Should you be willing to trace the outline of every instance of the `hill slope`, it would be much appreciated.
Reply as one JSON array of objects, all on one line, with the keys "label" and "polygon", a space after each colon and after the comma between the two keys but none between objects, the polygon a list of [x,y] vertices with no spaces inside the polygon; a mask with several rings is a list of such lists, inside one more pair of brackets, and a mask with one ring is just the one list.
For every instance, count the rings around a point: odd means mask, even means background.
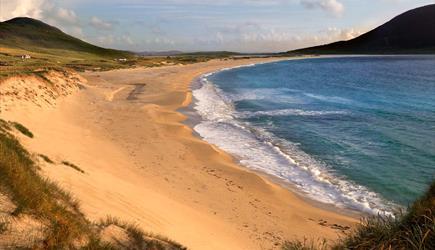
[{"label": "hill slope", "polygon": [[109,56],[113,57],[130,55],[132,53],[115,50],[102,48],[88,43],[64,33],[59,29],[35,19],[23,17],[19,17],[4,22],[0,22],[0,46],[4,46],[10,48],[17,48],[29,51],[38,52],[44,52],[49,53],[50,49],[59,50],[69,50],[94,54],[100,56]]},{"label": "hill slope", "polygon": [[327,54],[392,54],[423,53],[435,53],[435,3],[408,11],[394,18],[388,22],[358,37],[348,41],[342,41],[320,46],[313,47],[292,51],[289,53],[301,53],[306,54],[310,53]]},{"label": "hill slope", "polygon": [[[214,52],[186,54],[175,51],[171,57],[167,58],[165,53],[161,54],[157,53],[146,53],[147,57],[141,56],[141,53],[136,54],[132,52],[102,48],[83,41],[67,34],[57,28],[35,19],[23,17],[19,17],[0,23],[0,79],[6,77],[25,74],[31,74],[37,71],[46,70],[62,70],[65,68],[73,69],[77,71],[94,70],[107,70],[139,66],[148,67],[153,67],[165,65],[187,64],[206,61],[216,58],[230,57],[232,53]],[[31,57],[22,59],[22,55],[28,55]],[[116,60],[124,57],[126,60]]]}]

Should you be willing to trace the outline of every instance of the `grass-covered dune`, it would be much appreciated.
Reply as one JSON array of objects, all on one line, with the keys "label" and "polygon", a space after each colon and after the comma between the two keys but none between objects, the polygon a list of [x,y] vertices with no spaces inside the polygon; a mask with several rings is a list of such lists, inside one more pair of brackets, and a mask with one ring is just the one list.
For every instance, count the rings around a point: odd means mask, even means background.
[{"label": "grass-covered dune", "polygon": [[[162,237],[146,233],[136,226],[110,217],[99,222],[92,222],[87,219],[80,210],[79,203],[72,198],[70,194],[39,174],[40,166],[36,158],[40,157],[51,167],[56,167],[56,163],[46,156],[40,155],[33,155],[24,149],[14,134],[19,133],[29,137],[31,133],[25,126],[14,122],[7,122],[0,119],[0,249],[132,249],[154,249],[171,250],[186,249],[182,245]],[[117,233],[117,237],[109,239],[105,236],[109,230]]]},{"label": "grass-covered dune", "polygon": [[302,241],[288,242],[283,248],[283,250],[301,250],[332,249],[336,250],[355,249],[368,250],[387,249],[410,250],[430,250],[435,249],[435,182],[433,182],[427,192],[411,206],[405,214],[399,215],[395,218],[386,218],[378,216],[364,219],[361,222],[356,228],[334,245],[329,245],[328,242],[311,240]]},{"label": "grass-covered dune", "polygon": [[357,227],[355,231],[342,241],[337,247],[339,249],[416,249],[435,249],[435,181],[424,196],[418,200],[410,207],[408,212],[396,219],[376,217],[363,220],[361,225]]}]

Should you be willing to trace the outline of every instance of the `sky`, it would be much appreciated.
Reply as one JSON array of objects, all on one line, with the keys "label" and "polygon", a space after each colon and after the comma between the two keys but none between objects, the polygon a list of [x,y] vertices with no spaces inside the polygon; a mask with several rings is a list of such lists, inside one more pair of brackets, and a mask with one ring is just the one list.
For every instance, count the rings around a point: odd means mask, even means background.
[{"label": "sky", "polygon": [[278,52],[353,38],[380,25],[403,12],[423,5],[434,4],[435,0],[92,0],[0,0],[0,22],[19,16],[26,16],[41,20],[57,27],[69,34],[99,46],[135,51],[164,51],[168,50],[199,51]]}]

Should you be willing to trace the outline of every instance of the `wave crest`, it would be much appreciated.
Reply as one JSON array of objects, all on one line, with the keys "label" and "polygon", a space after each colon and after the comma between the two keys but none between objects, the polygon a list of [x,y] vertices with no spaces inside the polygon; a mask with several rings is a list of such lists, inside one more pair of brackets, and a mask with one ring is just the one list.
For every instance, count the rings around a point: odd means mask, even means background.
[{"label": "wave crest", "polygon": [[237,113],[237,116],[241,118],[247,118],[263,116],[289,116],[293,115],[302,116],[315,116],[336,115],[345,115],[349,113],[346,111],[307,111],[299,109],[279,109],[281,110],[259,111],[252,112],[248,111],[242,112]]}]

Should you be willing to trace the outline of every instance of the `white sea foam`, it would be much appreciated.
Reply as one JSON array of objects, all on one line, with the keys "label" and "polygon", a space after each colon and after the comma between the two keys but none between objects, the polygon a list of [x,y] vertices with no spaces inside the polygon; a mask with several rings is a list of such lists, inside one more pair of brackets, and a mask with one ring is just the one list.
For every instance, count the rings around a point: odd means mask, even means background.
[{"label": "white sea foam", "polygon": [[196,102],[194,107],[203,120],[198,124],[194,128],[205,140],[236,156],[240,163],[246,167],[262,171],[280,178],[292,184],[312,199],[325,203],[375,214],[385,214],[390,215],[393,204],[389,204],[375,193],[362,186],[356,184],[337,175],[327,166],[317,161],[299,149],[297,145],[276,137],[265,130],[237,120],[236,116],[281,115],[342,115],[347,113],[343,111],[306,111],[294,109],[237,113],[234,109],[230,97],[223,95],[225,94],[206,79],[212,74],[208,74],[201,77],[201,87],[193,91]]},{"label": "white sea foam", "polygon": [[218,91],[205,77],[201,77],[201,88],[194,90],[193,94],[197,101],[196,104],[196,109],[203,119],[210,121],[220,121],[229,120],[233,119],[232,115],[234,109],[231,104],[225,102],[220,96],[217,92]]},{"label": "white sea foam", "polygon": [[262,99],[272,100],[280,102],[290,103],[297,104],[303,104],[307,101],[299,97],[286,94],[288,92],[293,92],[295,91],[288,88],[262,88],[250,89],[238,88],[240,89],[235,89],[235,93],[228,93],[224,96],[229,98],[231,102],[235,102],[247,100],[264,100]]},{"label": "white sea foam", "polygon": [[307,111],[299,109],[281,109],[279,110],[261,111],[249,112],[251,111],[239,112],[238,111],[237,116],[242,118],[246,118],[262,116],[287,116],[291,115],[308,116],[315,116],[336,115],[345,115],[349,113],[345,111]]}]

